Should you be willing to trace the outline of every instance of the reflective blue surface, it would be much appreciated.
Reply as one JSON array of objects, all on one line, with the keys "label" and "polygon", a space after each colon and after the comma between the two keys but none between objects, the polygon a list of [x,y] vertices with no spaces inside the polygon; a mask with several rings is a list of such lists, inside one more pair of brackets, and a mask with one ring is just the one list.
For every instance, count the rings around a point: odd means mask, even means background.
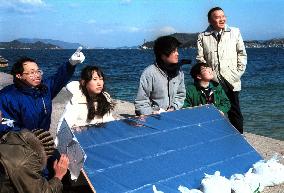
[{"label": "reflective blue surface", "polygon": [[84,168],[92,184],[98,193],[105,192],[152,192],[152,185],[156,185],[157,189],[165,192],[178,192],[178,186],[183,185],[189,188],[198,188],[205,173],[212,174],[217,170],[221,171],[221,175],[228,177],[235,173],[245,173],[256,162],[262,158],[230,124],[219,112],[213,105],[205,106],[154,115],[142,118],[135,118],[110,122],[102,125],[89,127],[75,134],[82,147],[87,155],[87,159],[84,165]]}]

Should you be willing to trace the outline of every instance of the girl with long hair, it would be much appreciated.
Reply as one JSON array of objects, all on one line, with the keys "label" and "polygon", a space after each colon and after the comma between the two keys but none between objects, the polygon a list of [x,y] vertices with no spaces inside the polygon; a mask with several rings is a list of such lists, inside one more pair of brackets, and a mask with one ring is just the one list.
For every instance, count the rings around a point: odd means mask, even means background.
[{"label": "girl with long hair", "polygon": [[81,72],[81,76],[80,81],[74,81],[69,83],[66,88],[70,91],[73,96],[69,102],[66,106],[65,111],[61,120],[64,118],[69,127],[71,128],[90,125],[94,125],[114,120],[112,115],[112,111],[114,107],[114,104],[109,94],[105,91],[104,80],[105,78],[103,73],[98,67],[94,66],[86,66]]}]

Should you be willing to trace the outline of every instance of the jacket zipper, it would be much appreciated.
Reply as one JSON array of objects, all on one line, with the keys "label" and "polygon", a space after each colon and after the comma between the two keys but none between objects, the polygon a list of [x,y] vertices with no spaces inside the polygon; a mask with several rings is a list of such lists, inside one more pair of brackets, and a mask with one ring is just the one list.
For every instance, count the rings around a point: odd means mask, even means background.
[{"label": "jacket zipper", "polygon": [[47,114],[47,111],[45,102],[43,98],[44,97],[41,97],[42,99],[44,110],[45,114]]}]

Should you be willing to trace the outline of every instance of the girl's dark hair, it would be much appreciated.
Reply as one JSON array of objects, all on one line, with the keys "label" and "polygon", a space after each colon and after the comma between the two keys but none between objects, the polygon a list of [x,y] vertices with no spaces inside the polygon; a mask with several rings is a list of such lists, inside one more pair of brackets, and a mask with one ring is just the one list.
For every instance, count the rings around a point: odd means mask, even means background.
[{"label": "girl's dark hair", "polygon": [[[87,120],[90,121],[97,115],[102,117],[107,113],[111,111],[114,107],[113,103],[108,101],[106,97],[103,93],[105,89],[105,85],[103,88],[102,92],[98,94],[89,94],[87,89],[86,86],[88,82],[92,80],[93,74],[95,72],[97,72],[98,76],[104,80],[105,78],[103,73],[98,67],[94,66],[87,66],[82,70],[81,75],[80,88],[82,92],[86,97],[87,101],[87,105],[88,111]],[[96,107],[95,103],[97,103]]]},{"label": "girl's dark hair", "polygon": [[32,62],[36,63],[37,62],[33,59],[28,57],[21,57],[20,59],[16,61],[16,64],[15,62],[12,68],[11,73],[15,78],[16,74],[22,74],[24,70],[23,65],[26,62]]}]

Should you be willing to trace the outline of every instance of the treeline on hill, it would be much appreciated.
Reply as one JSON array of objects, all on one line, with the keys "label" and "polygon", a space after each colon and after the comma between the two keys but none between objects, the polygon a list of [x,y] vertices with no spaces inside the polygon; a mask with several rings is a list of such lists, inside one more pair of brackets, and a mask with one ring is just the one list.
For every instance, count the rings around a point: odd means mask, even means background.
[{"label": "treeline on hill", "polygon": [[[191,48],[196,47],[196,42],[198,34],[199,33],[175,33],[170,35],[174,37],[177,39],[182,43],[181,47],[184,48]],[[150,42],[145,42],[141,47],[153,48],[154,42],[155,41],[148,41]]]},{"label": "treeline on hill", "polygon": [[15,40],[14,40],[10,42],[0,42],[0,48],[5,49],[61,49],[60,47],[52,44],[48,44],[38,41],[34,43],[25,43]]}]

